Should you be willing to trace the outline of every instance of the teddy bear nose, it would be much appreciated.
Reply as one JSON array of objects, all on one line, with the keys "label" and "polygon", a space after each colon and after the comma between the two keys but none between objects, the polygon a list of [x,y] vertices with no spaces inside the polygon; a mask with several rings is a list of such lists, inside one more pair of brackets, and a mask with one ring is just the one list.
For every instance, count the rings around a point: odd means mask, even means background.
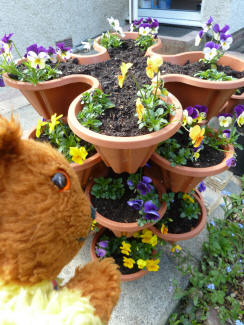
[{"label": "teddy bear nose", "polygon": [[66,176],[62,173],[59,172],[55,174],[51,179],[51,181],[60,189],[64,189],[67,184],[67,180]]}]

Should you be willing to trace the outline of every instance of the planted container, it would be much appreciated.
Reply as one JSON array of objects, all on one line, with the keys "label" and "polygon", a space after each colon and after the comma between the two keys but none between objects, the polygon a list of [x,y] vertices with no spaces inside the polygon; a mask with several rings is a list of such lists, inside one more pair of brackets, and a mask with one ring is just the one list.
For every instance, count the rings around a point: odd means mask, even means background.
[{"label": "planted container", "polygon": [[[209,81],[182,74],[166,74],[161,77],[165,83],[165,87],[178,98],[184,109],[188,106],[193,106],[200,103],[203,105],[208,107],[207,119],[217,115],[222,109],[225,104],[235,92],[236,89],[244,86],[244,78],[242,78],[230,81]],[[194,52],[186,52],[174,55],[162,55],[164,61],[172,64],[183,65],[188,62],[191,63],[196,62],[204,57],[203,53],[199,51]],[[219,59],[221,60],[217,63],[223,66],[229,66],[233,69],[239,71],[244,71],[244,61],[231,55],[225,55]]]},{"label": "planted container", "polygon": [[[121,281],[124,282],[128,282],[136,280],[143,277],[144,276],[148,273],[148,270],[141,270],[139,271],[134,273],[128,274],[121,274]],[[98,259],[98,258],[96,255],[95,249],[96,245],[99,240],[99,239],[104,232],[105,230],[105,228],[101,228],[98,233],[97,232],[93,239],[90,247],[90,251],[91,259],[94,261]]]},{"label": "planted container", "polygon": [[50,119],[54,113],[61,114],[67,116],[69,106],[73,99],[85,91],[92,90],[96,88],[100,88],[99,81],[95,78],[91,76],[85,75],[71,75],[59,78],[53,80],[40,82],[36,85],[26,82],[18,81],[11,78],[5,73],[3,75],[4,83],[8,86],[14,88],[19,89],[29,102],[36,110],[40,115],[46,119]]},{"label": "planted container", "polygon": [[74,133],[81,138],[93,144],[107,166],[111,167],[116,173],[128,172],[129,173],[135,173],[138,169],[140,167],[144,166],[155,150],[158,143],[163,141],[169,138],[177,132],[181,125],[182,115],[182,108],[180,103],[176,97],[171,94],[168,95],[166,102],[169,104],[173,104],[177,107],[175,116],[171,116],[169,125],[158,131],[144,135],[131,137],[123,137],[109,136],[92,131],[80,124],[77,118],[77,113],[82,110],[81,97],[83,96],[79,96],[71,103],[68,114],[68,124]]},{"label": "planted container", "polygon": [[173,192],[183,192],[187,193],[194,189],[205,177],[215,175],[221,173],[229,168],[226,163],[227,159],[233,158],[234,152],[234,146],[228,145],[225,152],[225,157],[223,161],[215,166],[199,168],[182,166],[171,166],[171,162],[167,160],[159,155],[158,153],[154,152],[151,158],[151,160],[157,165],[154,167],[157,171],[161,170],[161,177],[164,184],[167,189]]},{"label": "planted container", "polygon": [[162,234],[159,229],[158,229],[154,226],[153,226],[149,229],[160,238],[164,240],[173,244],[176,242],[186,240],[193,238],[199,234],[204,228],[206,224],[207,220],[207,214],[203,199],[201,194],[197,189],[195,194],[193,194],[193,195],[199,206],[201,211],[199,217],[197,225],[194,228],[187,232],[179,234],[168,233],[166,234]]}]

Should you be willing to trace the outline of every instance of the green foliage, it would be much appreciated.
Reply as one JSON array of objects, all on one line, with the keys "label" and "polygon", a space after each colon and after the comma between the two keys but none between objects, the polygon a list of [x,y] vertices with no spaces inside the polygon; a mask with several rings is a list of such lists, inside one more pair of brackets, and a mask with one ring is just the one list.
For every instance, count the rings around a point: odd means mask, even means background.
[{"label": "green foliage", "polygon": [[120,37],[116,34],[114,34],[110,32],[105,32],[107,33],[102,34],[100,42],[100,44],[106,48],[106,49],[115,48],[116,48],[122,45],[123,43],[123,42]]},{"label": "green foliage", "polygon": [[155,87],[152,85],[146,85],[142,88],[141,88],[137,95],[142,98],[142,104],[144,105],[145,109],[141,120],[138,120],[139,129],[146,127],[150,132],[159,130],[169,124],[167,118],[169,114],[174,115],[175,109],[172,104],[168,104],[160,97],[165,97],[168,93],[165,88],[159,88],[160,94],[156,95],[155,92]]},{"label": "green foliage", "polygon": [[[170,138],[165,141],[159,144],[156,150],[158,154],[166,159],[170,162],[172,166],[181,165],[186,165],[188,159],[193,159],[193,153],[192,155],[193,149],[191,148],[192,146],[190,140],[189,141],[189,148],[182,147],[177,141],[177,140],[173,138]],[[179,129],[178,133],[182,134],[184,133],[180,130]]]},{"label": "green foliage", "polygon": [[124,187],[122,178],[118,178],[116,179],[100,177],[101,178],[94,178],[95,184],[92,186],[91,193],[93,195],[97,198],[110,199],[115,200],[119,199],[124,195],[125,189]]},{"label": "green foliage", "polygon": [[[176,298],[182,298],[179,312],[171,315],[169,324],[205,324],[210,306],[218,311],[218,315],[222,324],[232,323],[239,319],[243,319],[243,312],[241,304],[243,295],[243,288],[241,283],[243,275],[244,247],[244,219],[243,214],[244,210],[243,206],[244,190],[242,190],[240,196],[233,194],[224,197],[225,206],[224,204],[225,219],[211,221],[207,226],[209,234],[209,238],[203,245],[203,255],[199,267],[194,267],[190,264],[185,264],[180,268],[183,274],[189,276],[190,286],[183,292],[177,285],[176,290]],[[244,175],[242,181],[244,188]],[[184,310],[187,305],[187,312]]]},{"label": "green foliage", "polygon": [[145,51],[151,46],[155,43],[155,39],[154,39],[153,35],[144,35],[146,36],[141,35],[137,37],[136,41],[136,45],[139,46],[142,51]]},{"label": "green foliage", "polygon": [[99,125],[100,127],[102,123],[98,118],[99,116],[103,116],[106,109],[109,109],[114,107],[115,105],[108,99],[108,95],[104,94],[100,89],[95,89],[94,91],[90,92],[85,92],[82,97],[81,103],[84,104],[83,109],[78,113],[77,117],[80,123],[84,126],[92,130],[97,131],[99,130]]},{"label": "green foliage", "polygon": [[212,69],[208,69],[205,71],[200,71],[195,74],[194,77],[198,77],[202,79],[214,81],[230,81],[236,79],[231,76],[227,76],[224,72],[218,72],[217,69],[213,68],[215,69],[210,68]]},{"label": "green foliage", "polygon": [[[50,133],[49,128],[49,124],[47,124],[43,127],[42,128],[41,134],[47,137],[49,141],[53,146],[57,148],[60,153],[62,153],[69,162],[72,162],[72,157],[69,152],[70,148],[71,147],[75,147],[80,148],[82,139],[75,135],[69,127],[67,123],[65,123],[61,120],[59,120],[60,124],[56,125],[53,132]],[[88,153],[93,151],[94,150],[95,150],[93,145],[87,142],[83,145]]]}]

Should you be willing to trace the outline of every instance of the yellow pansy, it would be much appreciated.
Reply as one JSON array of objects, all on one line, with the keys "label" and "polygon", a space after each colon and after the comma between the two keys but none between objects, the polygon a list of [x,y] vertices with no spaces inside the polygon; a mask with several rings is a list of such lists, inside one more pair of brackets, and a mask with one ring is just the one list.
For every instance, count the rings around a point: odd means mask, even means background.
[{"label": "yellow pansy", "polygon": [[51,118],[51,122],[49,124],[49,133],[52,133],[54,130],[56,125],[60,124],[60,121],[58,121],[62,116],[63,118],[63,114],[62,114],[58,116],[57,115],[56,113],[52,115]]},{"label": "yellow pansy", "polygon": [[140,232],[138,231],[139,232],[135,232],[133,235],[134,238],[140,238],[141,236]]},{"label": "yellow pansy", "polygon": [[155,260],[147,260],[147,264],[146,266],[148,271],[158,271],[159,269],[159,265],[158,265],[160,261],[161,260],[157,259]]},{"label": "yellow pansy", "polygon": [[200,157],[200,156],[199,152],[195,152],[193,156],[195,161],[196,160]]},{"label": "yellow pansy", "polygon": [[140,98],[137,98],[136,103],[136,112],[139,120],[143,120],[142,119],[145,109],[142,103],[141,102]]},{"label": "yellow pansy", "polygon": [[157,236],[156,235],[152,236],[152,237],[149,242],[149,244],[150,244],[154,247],[157,243]]},{"label": "yellow pansy", "polygon": [[192,145],[193,143],[194,147],[199,147],[204,137],[205,129],[206,128],[201,129],[199,125],[197,125],[195,126],[191,128],[190,127],[190,131],[189,135],[192,140]]},{"label": "yellow pansy", "polygon": [[142,269],[146,267],[147,263],[148,262],[142,259],[138,259],[136,263],[137,263],[139,269]]},{"label": "yellow pansy", "polygon": [[123,257],[123,265],[128,268],[130,269],[134,267],[133,266],[135,262],[136,261],[131,258]]},{"label": "yellow pansy", "polygon": [[93,220],[91,226],[91,231],[95,230],[97,226],[97,221],[95,220]]},{"label": "yellow pansy", "polygon": [[126,255],[130,255],[131,249],[131,244],[127,243],[124,241],[123,240],[122,245],[121,247],[120,245],[121,253]]},{"label": "yellow pansy", "polygon": [[161,230],[162,235],[163,234],[167,234],[168,232],[168,228],[163,224],[162,223]]},{"label": "yellow pansy", "polygon": [[82,164],[85,160],[88,153],[85,148],[86,147],[79,147],[81,148],[74,147],[70,147],[69,149],[69,153],[72,157],[72,161],[76,162],[74,163]]},{"label": "yellow pansy", "polygon": [[118,82],[120,89],[121,87],[122,89],[123,85],[125,78],[123,75],[119,75],[118,78]]},{"label": "yellow pansy", "polygon": [[142,232],[141,239],[142,237],[142,242],[145,243],[150,243],[150,241],[153,235],[152,231],[147,229],[143,229]]},{"label": "yellow pansy", "polygon": [[45,121],[38,120],[36,130],[36,137],[39,138],[41,134],[42,125],[43,126],[47,124],[47,122]]},{"label": "yellow pansy", "polygon": [[189,195],[185,193],[186,194],[183,194],[182,198],[185,200],[187,200],[191,202],[192,203],[194,203],[194,199]]},{"label": "yellow pansy", "polygon": [[122,75],[125,76],[130,68],[131,68],[133,64],[131,63],[125,63],[123,61],[120,67]]},{"label": "yellow pansy", "polygon": [[158,68],[163,64],[163,60],[161,56],[155,55],[153,56],[148,58],[147,61],[146,73],[149,78],[152,79],[154,77],[154,73],[158,73]]},{"label": "yellow pansy", "polygon": [[183,249],[178,245],[176,245],[172,247],[171,250],[172,253],[177,252],[177,253],[181,251]]}]

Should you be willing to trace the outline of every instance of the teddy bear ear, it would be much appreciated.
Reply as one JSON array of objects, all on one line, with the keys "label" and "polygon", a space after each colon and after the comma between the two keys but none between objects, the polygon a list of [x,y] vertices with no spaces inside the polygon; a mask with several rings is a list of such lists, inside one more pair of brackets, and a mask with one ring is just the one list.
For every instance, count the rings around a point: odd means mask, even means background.
[{"label": "teddy bear ear", "polygon": [[0,115],[0,157],[7,155],[17,154],[19,152],[21,139],[21,131],[19,122],[16,121],[12,114],[10,121],[4,118]]}]

